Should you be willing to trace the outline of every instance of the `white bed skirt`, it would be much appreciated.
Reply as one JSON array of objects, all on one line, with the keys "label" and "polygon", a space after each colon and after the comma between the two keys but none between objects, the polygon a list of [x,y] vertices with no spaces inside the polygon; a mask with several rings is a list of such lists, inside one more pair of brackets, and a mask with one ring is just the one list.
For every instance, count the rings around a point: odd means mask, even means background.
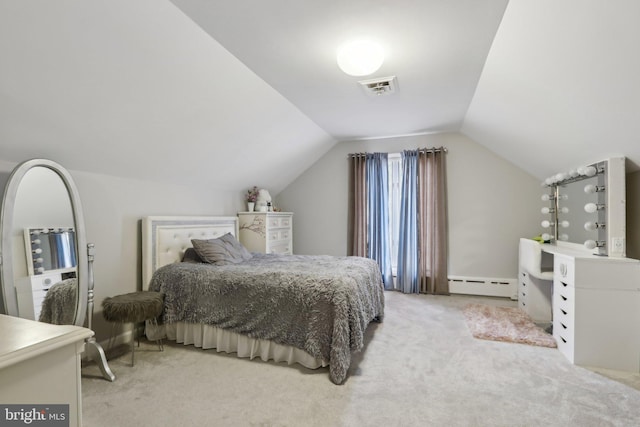
[{"label": "white bed skirt", "polygon": [[173,324],[164,325],[167,339],[205,349],[215,349],[219,352],[236,353],[238,357],[253,359],[257,357],[264,361],[273,360],[277,362],[285,362],[289,364],[297,363],[310,369],[329,366],[327,362],[317,359],[308,353],[300,349],[275,343],[267,340],[255,339],[209,325],[193,323],[178,322]]}]

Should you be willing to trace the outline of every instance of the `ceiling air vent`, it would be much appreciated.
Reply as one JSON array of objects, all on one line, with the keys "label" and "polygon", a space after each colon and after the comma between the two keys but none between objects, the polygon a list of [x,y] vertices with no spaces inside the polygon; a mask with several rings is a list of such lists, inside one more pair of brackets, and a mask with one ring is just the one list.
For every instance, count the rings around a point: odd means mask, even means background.
[{"label": "ceiling air vent", "polygon": [[395,76],[391,76],[389,77],[377,78],[373,79],[363,80],[358,82],[369,96],[380,96],[392,94],[396,91],[397,85]]}]

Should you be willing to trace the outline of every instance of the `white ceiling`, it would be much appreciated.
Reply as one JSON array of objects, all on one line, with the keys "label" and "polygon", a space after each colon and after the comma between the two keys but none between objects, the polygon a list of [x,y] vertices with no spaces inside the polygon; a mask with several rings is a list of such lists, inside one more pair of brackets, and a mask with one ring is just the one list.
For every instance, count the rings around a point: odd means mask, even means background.
[{"label": "white ceiling", "polygon": [[[106,2],[80,2],[76,0],[1,0],[0,5],[0,159],[17,162],[32,157],[49,157],[72,169],[118,176],[199,185],[236,191],[257,184],[278,193],[338,141],[440,131],[461,131],[539,178],[611,155],[626,155],[632,168],[640,163],[640,105],[639,2],[635,0],[513,0],[470,0],[326,1],[240,0],[114,0]],[[346,39],[369,35],[384,44],[389,56],[376,76],[397,75],[398,93],[372,99],[362,92],[355,78],[341,73],[335,63],[335,49]]]},{"label": "white ceiling", "polygon": [[[488,52],[508,0],[400,0],[388,1],[354,0],[293,1],[289,0],[246,0],[224,1],[196,0],[171,0],[224,47],[336,139],[341,140],[441,131],[459,130],[472,97]],[[336,62],[336,50],[343,42],[361,38],[375,40],[385,48],[386,58],[381,68],[371,76],[361,77],[348,76],[339,69]],[[361,80],[396,75],[398,91],[393,95],[373,97],[366,95],[357,82]]]}]

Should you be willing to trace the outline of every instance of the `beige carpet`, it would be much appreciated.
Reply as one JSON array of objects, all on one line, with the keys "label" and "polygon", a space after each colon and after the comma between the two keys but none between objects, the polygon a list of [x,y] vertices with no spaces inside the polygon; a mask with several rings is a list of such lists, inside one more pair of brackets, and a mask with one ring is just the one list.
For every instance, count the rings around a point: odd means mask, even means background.
[{"label": "beige carpet", "polygon": [[[165,352],[159,352],[154,344],[143,341],[134,367],[130,367],[130,354],[124,353],[111,359],[109,363],[117,378],[112,384],[102,378],[96,365],[83,367],[82,387],[84,427],[201,426],[274,426],[311,427],[426,426],[467,427],[472,426],[545,427],[638,426],[640,418],[640,391],[617,381],[569,363],[557,349],[475,339],[468,330],[462,310],[469,302],[513,307],[516,303],[504,299],[449,296],[406,295],[387,291],[385,323],[371,325],[367,331],[365,351],[355,355],[345,385],[337,386],[330,382],[327,369],[310,370],[295,366],[244,359],[176,344],[167,344]],[[640,388],[640,375],[625,375],[626,380]]]},{"label": "beige carpet", "polygon": [[463,310],[467,323],[469,329],[475,338],[497,341],[512,342],[553,348],[557,347],[555,339],[549,334],[539,327],[535,325],[530,317],[522,310],[516,307],[499,307],[480,304],[469,304]]}]

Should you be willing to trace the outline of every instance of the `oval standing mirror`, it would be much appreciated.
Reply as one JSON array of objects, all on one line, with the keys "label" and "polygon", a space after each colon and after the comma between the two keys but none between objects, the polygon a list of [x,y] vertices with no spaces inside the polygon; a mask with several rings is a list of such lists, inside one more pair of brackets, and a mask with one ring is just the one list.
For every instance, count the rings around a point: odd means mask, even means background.
[{"label": "oval standing mirror", "polygon": [[45,321],[50,323],[83,325],[86,320],[88,281],[86,244],[83,215],[79,196],[71,175],[60,165],[52,161],[43,159],[34,159],[22,163],[13,170],[5,189],[0,222],[2,257],[2,288],[5,312],[10,315]]},{"label": "oval standing mirror", "polygon": [[[2,257],[0,265],[1,291],[5,314],[58,324],[72,324],[82,327],[86,321],[90,330],[93,307],[93,245],[87,245],[84,226],[84,219],[78,191],[69,172],[56,162],[44,159],[32,159],[19,164],[12,172],[6,185],[0,217],[0,228]],[[114,382],[115,377],[109,368],[102,348],[92,336],[87,341],[86,351],[89,357],[97,362],[105,378]]]}]

